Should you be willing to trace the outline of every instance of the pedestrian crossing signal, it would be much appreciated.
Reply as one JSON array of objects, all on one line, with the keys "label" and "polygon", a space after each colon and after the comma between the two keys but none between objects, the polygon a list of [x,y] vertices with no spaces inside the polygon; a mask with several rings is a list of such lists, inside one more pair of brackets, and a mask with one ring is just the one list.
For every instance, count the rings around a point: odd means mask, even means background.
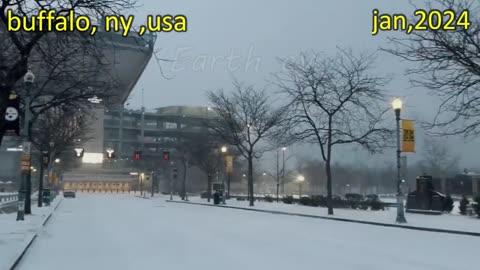
[{"label": "pedestrian crossing signal", "polygon": [[168,152],[163,152],[163,160],[168,161],[170,158],[170,153]]},{"label": "pedestrian crossing signal", "polygon": [[134,156],[134,160],[141,160],[142,156],[142,151],[135,151]]}]

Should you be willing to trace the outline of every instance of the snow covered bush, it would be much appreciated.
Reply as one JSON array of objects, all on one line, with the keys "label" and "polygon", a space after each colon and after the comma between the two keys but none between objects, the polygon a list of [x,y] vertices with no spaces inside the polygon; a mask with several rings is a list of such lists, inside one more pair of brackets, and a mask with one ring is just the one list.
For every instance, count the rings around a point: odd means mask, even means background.
[{"label": "snow covered bush", "polygon": [[273,202],[274,200],[272,196],[266,195],[265,197],[264,195],[264,200],[267,202]]},{"label": "snow covered bush", "polygon": [[311,198],[311,205],[316,207],[318,206],[325,207],[327,206],[327,202],[325,197],[321,195],[313,195]]},{"label": "snow covered bush", "polygon": [[444,201],[443,211],[446,212],[450,213],[453,210],[454,206],[454,202],[450,195],[446,196],[446,197]]},{"label": "snow covered bush", "polygon": [[468,214],[466,213],[467,207],[467,206],[470,202],[469,201],[466,197],[465,194],[462,198],[462,200],[460,202],[459,211],[460,209],[460,214],[464,215]]},{"label": "snow covered bush", "polygon": [[370,209],[374,211],[383,210],[385,210],[385,206],[384,203],[377,199],[373,200],[371,200],[370,203]]},{"label": "snow covered bush", "polygon": [[474,205],[474,209],[478,217],[480,218],[480,195],[477,195],[474,199],[474,201],[477,203]]},{"label": "snow covered bush", "polygon": [[359,204],[359,208],[362,210],[368,210],[369,206],[369,202],[367,201],[361,201]]},{"label": "snow covered bush", "polygon": [[282,201],[286,204],[292,204],[294,200],[293,196],[289,195],[285,196],[282,198]]},{"label": "snow covered bush", "polygon": [[299,203],[302,205],[307,206],[311,205],[311,200],[310,198],[306,196],[302,196],[299,200]]}]

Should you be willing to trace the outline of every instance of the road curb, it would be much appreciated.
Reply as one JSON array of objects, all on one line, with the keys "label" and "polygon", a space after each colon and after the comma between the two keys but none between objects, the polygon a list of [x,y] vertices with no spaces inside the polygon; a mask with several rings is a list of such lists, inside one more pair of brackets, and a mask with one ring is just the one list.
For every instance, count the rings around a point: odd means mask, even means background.
[{"label": "road curb", "polygon": [[[35,233],[32,238],[22,252],[9,269],[10,270],[15,270],[16,268],[23,258],[27,251],[33,243],[37,237],[38,236],[37,233]],[[59,206],[63,200],[64,199],[60,199],[60,200],[55,207],[51,213],[50,213],[42,224],[42,227],[44,227],[47,223],[53,214]]]},{"label": "road curb", "polygon": [[313,215],[296,213],[292,213],[280,211],[265,210],[232,206],[222,205],[214,205],[210,204],[179,201],[166,200],[166,202],[196,205],[214,207],[227,208],[248,211],[268,213],[273,214],[304,217],[319,219],[338,221],[345,222],[379,226],[421,231],[461,235],[466,235],[471,236],[480,237],[480,233],[475,232],[461,231],[442,229],[431,228],[425,227],[419,227],[406,225],[390,224],[386,223],[365,221],[343,218],[328,217],[322,216]]},{"label": "road curb", "polygon": [[16,259],[14,263],[9,269],[12,270],[16,269],[16,268],[20,262],[23,258],[25,254],[28,249],[33,243],[37,236],[37,234],[35,234],[29,242],[18,258]]}]

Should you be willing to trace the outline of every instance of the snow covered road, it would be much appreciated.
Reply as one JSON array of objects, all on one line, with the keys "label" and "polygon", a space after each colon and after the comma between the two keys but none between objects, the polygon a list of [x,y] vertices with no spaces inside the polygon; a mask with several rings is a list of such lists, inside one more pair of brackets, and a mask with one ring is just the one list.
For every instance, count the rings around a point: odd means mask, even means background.
[{"label": "snow covered road", "polygon": [[165,198],[143,199],[130,195],[78,194],[77,198],[64,200],[33,244],[18,267],[19,270],[58,269],[140,270],[155,269],[226,269],[230,270],[271,269],[337,269],[394,270],[398,269],[461,270],[473,269],[477,262],[479,237],[473,237],[414,231],[374,226],[252,212],[218,208],[166,203]]}]

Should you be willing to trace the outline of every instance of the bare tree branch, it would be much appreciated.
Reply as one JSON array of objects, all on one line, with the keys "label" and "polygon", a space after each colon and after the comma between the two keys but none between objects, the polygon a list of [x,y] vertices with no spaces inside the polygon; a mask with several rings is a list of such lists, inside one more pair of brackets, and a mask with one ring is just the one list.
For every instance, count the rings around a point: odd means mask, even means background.
[{"label": "bare tree branch", "polygon": [[468,9],[470,17],[470,25],[468,29],[459,29],[452,31],[436,31],[432,30],[418,31],[404,38],[389,38],[391,46],[383,50],[402,59],[416,64],[416,66],[407,70],[407,75],[411,75],[411,82],[413,86],[429,89],[429,94],[439,98],[441,102],[433,120],[423,125],[431,135],[454,135],[461,134],[467,137],[478,135],[480,124],[480,16],[476,15],[480,12],[480,5],[478,1],[468,0],[439,0],[441,1],[427,1],[427,9],[438,8],[449,9],[460,15],[464,11]]},{"label": "bare tree branch", "polygon": [[370,54],[363,54],[356,56],[349,50],[340,49],[336,57],[325,57],[315,52],[302,53],[298,60],[283,60],[284,71],[274,76],[277,85],[290,101],[288,122],[290,126],[289,130],[291,137],[301,141],[319,144],[321,157],[325,162],[328,182],[329,214],[334,214],[331,203],[332,195],[332,176],[331,167],[332,153],[334,145],[351,144],[358,144],[371,153],[381,152],[387,145],[390,140],[391,130],[383,125],[384,115],[387,111],[383,88],[389,80],[385,77],[371,75],[370,71],[375,63],[375,56]]}]

